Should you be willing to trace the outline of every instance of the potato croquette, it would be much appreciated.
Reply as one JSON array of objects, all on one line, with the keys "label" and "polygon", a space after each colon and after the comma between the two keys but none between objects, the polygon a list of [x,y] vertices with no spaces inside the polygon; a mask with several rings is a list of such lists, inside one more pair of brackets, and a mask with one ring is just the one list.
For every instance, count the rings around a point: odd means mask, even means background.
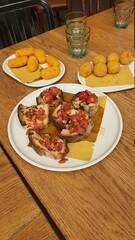
[{"label": "potato croquette", "polygon": [[49,67],[51,66],[48,67],[41,70],[41,77],[44,79],[48,80],[53,78],[59,75],[60,73],[60,68],[58,67]]},{"label": "potato croquette", "polygon": [[34,52],[34,56],[37,57],[39,64],[43,64],[46,63],[46,55],[44,50],[40,49],[35,49]]},{"label": "potato croquette", "polygon": [[107,70],[109,74],[114,74],[119,72],[120,70],[120,63],[117,61],[109,61],[107,64]]},{"label": "potato croquette", "polygon": [[115,61],[119,62],[119,57],[117,53],[111,52],[113,53],[110,53],[107,57],[107,62],[111,61]]},{"label": "potato croquette", "polygon": [[126,65],[132,62],[133,61],[133,57],[131,52],[127,51],[123,51],[120,56],[120,63],[124,65]]},{"label": "potato croquette", "polygon": [[104,63],[98,63],[94,66],[93,70],[94,74],[98,77],[104,77],[107,73],[107,65]]},{"label": "potato croquette", "polygon": [[106,57],[105,57],[102,55],[98,55],[94,57],[93,57],[92,61],[93,65],[96,65],[98,63],[106,63]]},{"label": "potato croquette", "polygon": [[32,48],[21,48],[23,49],[19,49],[15,51],[15,53],[16,57],[27,56],[28,57],[34,54],[34,49]]},{"label": "potato croquette", "polygon": [[87,62],[84,63],[80,66],[79,71],[80,76],[84,77],[84,78],[88,77],[91,73],[92,71],[92,67],[91,63]]},{"label": "potato croquette", "polygon": [[8,66],[11,68],[17,68],[25,66],[27,64],[27,60],[28,60],[27,56],[23,56],[21,57],[17,57],[13,59],[10,59],[8,62]]},{"label": "potato croquette", "polygon": [[36,57],[34,56],[30,56],[28,59],[27,64],[27,68],[29,72],[33,72],[37,70],[38,68],[38,61]]},{"label": "potato croquette", "polygon": [[49,54],[46,58],[46,60],[49,66],[56,67],[60,67],[60,62],[57,60],[58,59],[50,55]]}]

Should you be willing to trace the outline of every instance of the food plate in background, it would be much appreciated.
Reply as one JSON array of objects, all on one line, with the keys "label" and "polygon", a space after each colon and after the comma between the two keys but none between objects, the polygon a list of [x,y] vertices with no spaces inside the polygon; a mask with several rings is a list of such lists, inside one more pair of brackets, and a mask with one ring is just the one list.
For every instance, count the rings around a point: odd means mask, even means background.
[{"label": "food plate in background", "polygon": [[99,162],[109,155],[114,149],[118,143],[120,139],[122,132],[123,124],[121,115],[119,110],[115,103],[107,96],[103,93],[93,88],[77,84],[58,84],[54,85],[61,89],[65,92],[73,93],[74,94],[80,91],[83,91],[87,89],[94,93],[98,96],[106,96],[106,104],[104,113],[100,128],[103,132],[102,134],[98,134],[97,139],[95,143],[93,154],[89,161],[79,160],[72,158],[68,158],[68,161],[62,164],[60,164],[58,160],[56,160],[43,156],[39,156],[32,148],[28,146],[29,141],[26,135],[26,132],[20,123],[17,114],[17,109],[19,104],[30,106],[31,105],[36,104],[36,97],[44,90],[48,87],[41,88],[35,91],[28,95],[19,102],[14,109],[11,114],[8,123],[8,136],[11,144],[14,149],[18,154],[21,157],[26,161],[35,166],[43,169],[55,171],[71,171],[83,169],[91,166]]},{"label": "food plate in background", "polygon": [[[5,73],[9,75],[9,76],[13,78],[19,82],[25,85],[32,87],[42,87],[47,86],[53,84],[58,81],[62,78],[65,72],[65,65],[60,61],[59,60],[60,64],[60,74],[56,77],[49,80],[42,79],[38,80],[28,83],[24,83],[14,75],[10,69],[7,64],[9,59],[11,59],[15,58],[15,54],[12,55],[5,60],[2,66],[3,69]],[[48,64],[46,63],[44,64],[39,64],[40,66],[44,68],[48,66]]]},{"label": "food plate in background", "polygon": [[[130,89],[134,88],[134,84],[129,84],[131,85],[124,85],[110,86],[96,87],[98,86],[94,87],[94,88],[105,93],[110,92],[114,92],[123,90]],[[79,81],[82,85],[86,85],[86,82],[84,77],[80,76],[79,72],[78,70],[77,76]],[[134,77],[134,61],[128,65],[130,69],[130,70]]]}]

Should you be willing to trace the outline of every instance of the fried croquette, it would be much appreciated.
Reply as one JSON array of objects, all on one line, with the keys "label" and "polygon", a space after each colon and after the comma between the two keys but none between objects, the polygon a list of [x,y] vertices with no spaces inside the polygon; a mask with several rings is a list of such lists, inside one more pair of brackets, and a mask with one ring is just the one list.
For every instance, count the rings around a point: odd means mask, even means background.
[{"label": "fried croquette", "polygon": [[60,63],[57,58],[54,57],[50,55],[49,54],[46,58],[46,60],[49,66],[54,67],[60,67]]},{"label": "fried croquette", "polygon": [[80,76],[84,77],[85,78],[89,76],[91,74],[92,70],[92,66],[90,62],[86,62],[82,63],[82,64],[79,69],[79,72]]},{"label": "fried croquette", "polygon": [[41,77],[44,79],[48,80],[53,78],[59,75],[60,73],[60,68],[58,67],[52,67],[50,66],[41,70]]},{"label": "fried croquette", "polygon": [[107,57],[107,62],[111,61],[115,61],[119,62],[119,57],[117,53],[111,52],[113,53],[110,53]]},{"label": "fried croquette", "polygon": [[23,57],[18,57],[8,60],[8,66],[11,68],[17,68],[25,66],[27,64],[27,60],[28,60],[27,56],[21,56]]},{"label": "fried croquette", "polygon": [[22,49],[17,49],[15,52],[16,57],[27,56],[28,57],[34,54],[34,49],[32,48],[20,48]]},{"label": "fried croquette", "polygon": [[44,50],[40,49],[35,49],[34,52],[34,56],[36,56],[38,60],[39,64],[43,64],[46,63],[46,55]]},{"label": "fried croquette", "polygon": [[119,72],[120,70],[120,63],[117,61],[109,61],[107,64],[107,72],[110,74],[114,74]]},{"label": "fried croquette", "polygon": [[120,56],[120,63],[124,65],[126,65],[132,62],[133,61],[133,57],[131,52],[127,51],[123,51]]},{"label": "fried croquette", "polygon": [[27,64],[27,68],[29,72],[33,72],[37,70],[38,66],[38,61],[36,57],[34,56],[30,56],[28,59]]},{"label": "fried croquette", "polygon": [[94,66],[93,70],[94,74],[98,77],[104,77],[107,73],[107,65],[104,63],[98,63]]},{"label": "fried croquette", "polygon": [[93,65],[96,65],[98,63],[106,63],[106,57],[105,57],[102,55],[98,55],[94,57],[93,57],[92,61]]}]

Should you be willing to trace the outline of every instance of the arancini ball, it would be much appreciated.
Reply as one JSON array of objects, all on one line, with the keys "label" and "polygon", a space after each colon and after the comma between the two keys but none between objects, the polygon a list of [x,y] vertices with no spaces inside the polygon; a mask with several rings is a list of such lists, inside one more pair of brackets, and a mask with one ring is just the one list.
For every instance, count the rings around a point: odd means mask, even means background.
[{"label": "arancini ball", "polygon": [[99,63],[106,63],[106,57],[105,57],[102,55],[98,55],[94,57],[93,57],[92,61],[93,65],[95,65]]},{"label": "arancini ball", "polygon": [[104,77],[107,73],[107,65],[104,63],[98,63],[94,66],[93,70],[94,74],[98,77]]},{"label": "arancini ball", "polygon": [[86,62],[82,63],[79,69],[79,72],[80,76],[81,76],[85,78],[87,77],[91,74],[92,70],[92,66],[90,62]]},{"label": "arancini ball", "polygon": [[117,61],[109,61],[107,64],[107,72],[110,74],[115,74],[119,72],[120,70],[120,63]]},{"label": "arancini ball", "polygon": [[131,52],[129,51],[123,51],[120,56],[120,62],[121,64],[126,65],[132,62],[133,61],[133,57]]},{"label": "arancini ball", "polygon": [[117,53],[111,52],[113,53],[110,53],[107,57],[107,62],[111,61],[115,61],[119,62],[119,57]]}]

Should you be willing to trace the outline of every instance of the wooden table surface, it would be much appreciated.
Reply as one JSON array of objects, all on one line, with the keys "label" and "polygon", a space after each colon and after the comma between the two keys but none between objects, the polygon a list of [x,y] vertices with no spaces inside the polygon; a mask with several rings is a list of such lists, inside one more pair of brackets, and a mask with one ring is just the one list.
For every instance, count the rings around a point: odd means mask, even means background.
[{"label": "wooden table surface", "polygon": [[55,240],[59,239],[50,225],[48,221],[45,217],[41,210],[36,203],[34,199],[28,191],[21,179],[13,167],[8,157],[3,151],[0,146],[0,240],[6,240],[11,239],[9,240],[30,239],[36,240],[38,239],[51,240]]},{"label": "wooden table surface", "polygon": [[[48,171],[34,166],[25,161],[15,152],[11,146],[8,138],[7,129],[8,120],[11,112],[19,101],[25,96],[36,89],[22,85],[4,73],[1,66],[0,75],[0,80],[1,84],[0,91],[0,141],[3,147],[8,154],[31,188],[60,231],[63,239],[81,240],[85,239],[94,240],[130,240],[134,239],[134,226],[135,214],[134,210],[135,192],[134,178],[135,136],[135,127],[134,103],[135,89],[109,93],[107,94],[117,105],[121,113],[123,121],[123,130],[121,138],[117,146],[104,160],[93,166],[79,171],[63,172]],[[58,28],[28,40],[4,49],[0,51],[0,65],[2,66],[3,61],[14,52],[17,48],[28,47],[42,48],[46,50],[46,53],[51,54],[59,58],[66,65],[66,71],[64,76],[58,83],[78,83],[77,76],[78,67],[82,61],[90,61],[94,55],[99,54],[107,55],[111,52],[116,52],[119,54],[126,49],[133,53],[134,47],[134,21],[133,17],[127,29],[121,30],[113,28],[113,11],[111,9],[92,16],[88,18],[88,24],[91,28],[91,37],[89,45],[89,51],[87,55],[84,59],[80,60],[73,59],[68,56],[65,35],[65,26]],[[4,209],[8,219],[8,210]],[[7,169],[7,177],[11,177],[10,176]],[[8,196],[5,201],[9,201]],[[10,224],[8,220],[6,226]]]}]

